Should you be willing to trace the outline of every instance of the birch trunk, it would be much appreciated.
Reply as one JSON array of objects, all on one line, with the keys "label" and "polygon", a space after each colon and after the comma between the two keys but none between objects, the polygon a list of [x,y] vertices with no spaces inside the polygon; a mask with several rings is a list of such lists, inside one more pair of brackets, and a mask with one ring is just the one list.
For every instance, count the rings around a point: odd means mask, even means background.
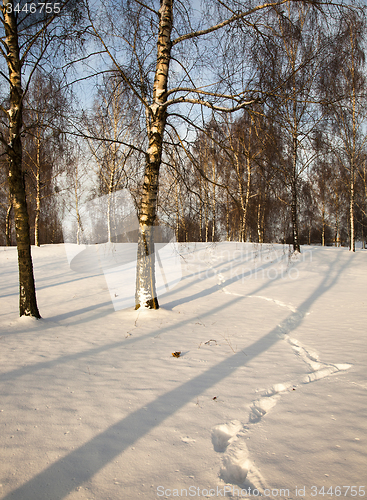
[{"label": "birch trunk", "polygon": [[292,193],[291,212],[292,220],[293,242],[293,250],[296,252],[300,252],[300,249],[298,233],[298,224],[297,201],[297,195],[296,180],[292,180]]},{"label": "birch trunk", "polygon": [[199,176],[199,242],[202,242],[203,240],[202,236],[203,220],[203,205],[202,201],[201,176]]},{"label": "birch trunk", "polygon": [[[364,194],[364,215],[367,216],[367,192],[366,173],[366,164],[364,161],[363,168],[363,174]],[[362,224],[362,239],[363,249],[366,249],[367,238],[367,234],[365,240],[364,233],[364,224]]]},{"label": "birch trunk", "polygon": [[351,167],[350,178],[350,202],[349,206],[350,226],[350,251],[355,252],[355,239],[354,218],[354,199],[355,195],[354,190],[354,183],[355,183],[354,179],[355,177],[354,166],[352,163]]},{"label": "birch trunk", "polygon": [[180,223],[179,204],[179,200],[178,185],[177,178],[175,178],[175,194],[176,214],[176,236],[176,240],[179,241],[179,231]]},{"label": "birch trunk", "polygon": [[336,194],[336,220],[335,237],[336,247],[342,246],[341,245],[339,230],[339,200],[337,192]]},{"label": "birch trunk", "polygon": [[265,227],[265,210],[266,196],[265,194],[264,201],[264,207],[262,208],[261,219],[261,243],[264,243]]},{"label": "birch trunk", "polygon": [[[216,227],[216,186],[217,185],[213,184],[213,208],[212,227],[212,242],[214,242],[216,236],[215,231]],[[212,167],[212,172],[214,184],[216,181],[216,166],[214,161],[213,160]]]},{"label": "birch trunk", "polygon": [[[352,90],[352,146],[350,166],[350,202],[349,206],[350,224],[350,251],[355,252],[355,238],[354,215],[355,191],[355,164],[357,144],[356,143],[357,126],[356,117],[356,89],[354,84]],[[354,59],[353,55],[352,74],[352,80],[353,84],[355,81],[354,68],[355,70]],[[351,45],[353,49],[353,34],[351,30]],[[354,54],[353,50],[351,54]]]},{"label": "birch trunk", "polygon": [[[117,161],[118,163],[117,156],[119,147],[118,147],[116,142],[114,142],[112,146],[113,152],[111,161],[112,165],[109,177],[108,192],[107,220],[108,243],[112,243],[112,229],[116,232],[115,211],[113,209],[114,222],[114,226],[112,227],[111,216],[112,218],[111,209],[112,207],[110,206],[114,204],[114,193],[116,189],[116,179],[118,168]],[[118,140],[119,132],[119,118],[120,108],[118,98],[115,93],[113,97],[113,101],[114,99],[112,122],[113,120],[113,133],[114,141]]]},{"label": "birch trunk", "polygon": [[41,192],[40,169],[40,139],[41,138],[37,137],[37,141],[36,164],[36,202],[35,225],[35,231],[34,235],[35,239],[35,245],[39,247],[40,246],[39,237],[39,225],[40,221],[41,203]]},{"label": "birch trunk", "polygon": [[[178,218],[179,224],[178,228],[179,230],[181,224],[184,232],[184,241],[188,241],[189,240],[188,231],[185,219],[185,210],[184,203],[181,191],[178,191],[178,197],[179,195],[178,201],[181,205],[182,218],[180,223],[180,207],[178,204]],[[179,189],[179,186],[177,181],[177,189]]]},{"label": "birch trunk", "polygon": [[325,246],[325,211],[325,202],[323,198],[322,203],[322,246]]},{"label": "birch trunk", "polygon": [[209,240],[209,187],[206,182],[204,185],[205,202],[204,203],[204,214],[205,234],[205,242],[207,243]]},{"label": "birch trunk", "polygon": [[159,309],[155,286],[155,267],[153,230],[156,217],[157,198],[158,192],[159,172],[162,155],[162,146],[167,114],[166,110],[168,75],[171,52],[171,35],[173,23],[173,0],[161,0],[161,5],[159,11],[159,26],[157,46],[157,60],[153,92],[153,101],[149,109],[147,122],[149,146],[146,156],[146,164],[139,219],[139,228],[137,262],[135,308],[144,307],[151,309]]},{"label": "birch trunk", "polygon": [[258,239],[258,243],[262,244],[263,242],[263,238],[262,223],[263,219],[262,214],[261,195],[259,195],[259,199],[257,209],[257,227]]},{"label": "birch trunk", "polygon": [[110,176],[110,180],[108,188],[108,192],[107,213],[107,227],[108,239],[108,243],[112,243],[112,235],[111,214],[111,206],[114,200],[113,199],[114,188],[115,180],[115,157],[114,155],[113,165],[112,172],[111,170]]},{"label": "birch trunk", "polygon": [[229,197],[228,192],[227,190],[226,197],[226,241],[230,241],[230,212]]},{"label": "birch trunk", "polygon": [[82,230],[81,219],[79,209],[79,201],[78,190],[79,186],[78,179],[78,169],[76,165],[75,170],[75,174],[74,191],[75,207],[76,215],[77,227],[77,231],[76,235],[77,245],[81,244],[80,238],[80,234]]},{"label": "birch trunk", "polygon": [[3,12],[7,51],[7,62],[9,74],[10,90],[9,109],[8,113],[9,119],[9,137],[6,150],[9,163],[9,188],[14,210],[19,272],[19,288],[20,292],[19,309],[20,316],[31,316],[40,318],[36,300],[35,286],[31,253],[29,220],[26,201],[25,183],[22,168],[22,152],[21,133],[23,122],[22,114],[23,94],[21,83],[21,64],[18,40],[17,23],[14,12],[7,12],[6,6],[9,2],[3,1],[4,8]]},{"label": "birch trunk", "polygon": [[239,241],[244,242],[245,214],[245,199],[242,174],[243,174],[242,169],[240,162],[239,155],[235,152],[235,162],[238,185],[240,202],[241,211],[240,218],[240,222]]},{"label": "birch trunk", "polygon": [[295,135],[293,139],[293,163],[292,168],[291,191],[291,212],[292,220],[293,242],[293,250],[296,252],[300,252],[299,236],[298,221],[298,214],[297,183],[297,136]]},{"label": "birch trunk", "polygon": [[11,246],[11,214],[13,210],[13,205],[11,200],[9,200],[9,203],[6,214],[6,246]]},{"label": "birch trunk", "polygon": [[246,194],[244,206],[243,207],[242,198],[241,201],[243,213],[242,218],[242,226],[241,230],[242,236],[242,241],[246,241],[247,221],[247,216],[250,196],[251,182],[251,161],[249,155],[246,160],[247,166],[247,179]]}]

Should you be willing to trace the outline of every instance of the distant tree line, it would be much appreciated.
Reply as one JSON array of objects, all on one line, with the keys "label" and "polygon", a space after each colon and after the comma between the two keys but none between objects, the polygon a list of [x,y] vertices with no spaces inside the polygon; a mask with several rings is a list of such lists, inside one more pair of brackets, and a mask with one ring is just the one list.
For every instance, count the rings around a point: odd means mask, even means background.
[{"label": "distant tree line", "polygon": [[165,167],[160,207],[162,218],[168,217],[179,241],[231,241],[280,242],[292,244],[296,251],[301,244],[344,245],[354,250],[356,238],[366,244],[367,232],[366,188],[367,146],[366,113],[365,20],[362,11],[353,11],[335,20],[331,31],[325,29],[324,19],[315,15],[310,6],[289,4],[287,19],[274,10],[271,26],[279,34],[257,42],[253,45],[251,57],[254,84],[261,92],[259,102],[247,107],[238,115],[212,116],[191,142],[186,140],[186,157]]}]

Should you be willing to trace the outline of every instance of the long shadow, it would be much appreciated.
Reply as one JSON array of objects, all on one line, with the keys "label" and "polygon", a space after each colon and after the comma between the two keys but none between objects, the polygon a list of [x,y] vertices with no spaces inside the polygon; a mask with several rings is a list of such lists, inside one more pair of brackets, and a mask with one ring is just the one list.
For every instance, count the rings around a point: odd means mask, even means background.
[{"label": "long shadow", "polygon": [[335,260],[315,291],[300,305],[299,312],[291,313],[283,322],[261,338],[246,348],[246,357],[241,351],[224,360],[207,370],[203,373],[160,396],[150,403],[132,413],[92,439],[53,464],[23,485],[6,495],[2,500],[60,500],[64,498],[79,485],[89,480],[100,470],[138,440],[205,391],[233,373],[238,368],[246,365],[252,360],[270,348],[281,339],[284,333],[289,333],[301,324],[307,312],[317,299],[335,285],[342,271],[342,267],[332,275],[337,259]]},{"label": "long shadow", "polygon": [[[111,300],[103,302],[94,305],[88,306],[61,314],[47,318],[50,321],[61,321],[65,319],[83,314],[88,313],[94,312],[96,309],[100,309],[104,307],[111,306],[105,311],[105,315],[109,315],[114,311],[113,306]],[[93,321],[89,316],[88,322]],[[68,326],[72,325],[69,322],[67,325]],[[81,322],[85,322],[84,318]]]},{"label": "long shadow", "polygon": [[[13,336],[25,333],[38,332],[42,329],[54,328],[64,326],[59,324],[60,321],[70,318],[74,316],[79,316],[88,313],[88,322],[93,322],[93,320],[105,317],[115,312],[114,311],[112,302],[110,300],[89,306],[85,306],[81,308],[70,311],[38,320],[26,325],[23,329],[19,329],[15,331],[0,331],[2,336]],[[76,321],[67,323],[67,327],[79,324],[85,324],[87,318],[83,317]]]},{"label": "long shadow", "polygon": [[[90,274],[87,276],[81,276],[73,278],[68,280],[50,284],[46,284],[39,286],[37,283],[46,281],[47,279],[43,278],[39,279],[36,279],[36,291],[37,291],[63,285],[96,277],[100,276],[104,277],[103,272],[95,274]],[[18,290],[12,293],[8,293],[0,295],[0,298],[3,298],[18,295]],[[11,284],[1,288],[4,290],[13,286],[18,286],[18,284]],[[48,279],[54,279],[54,276],[53,276]]]},{"label": "long shadow", "polygon": [[[179,328],[193,322],[191,317],[175,324],[160,328],[144,335],[129,337],[118,342],[114,342],[80,352],[67,355],[48,361],[42,362],[16,369],[0,374],[0,381],[12,380],[16,378],[36,372],[43,369],[49,369],[60,364],[65,364],[77,359],[81,359],[113,349],[143,341],[158,334],[168,332],[173,328]],[[43,326],[47,328],[47,322],[51,321],[50,327],[61,326],[52,322],[57,321],[88,312],[95,313],[95,318],[88,316],[88,322],[93,322],[94,319],[104,317],[109,315],[114,312],[110,309],[100,312],[101,307],[110,305],[112,304],[108,301],[95,306],[89,306],[70,312],[43,320]],[[211,316],[215,312],[217,313],[234,305],[245,298],[245,296],[239,296],[228,300],[223,304],[200,314],[201,319]],[[252,296],[267,288],[267,287],[276,280],[270,280],[251,292]],[[85,318],[73,323],[68,323],[68,326],[73,326],[81,323],[85,323]],[[37,324],[32,328],[27,327],[27,332],[34,330],[38,330]],[[226,285],[235,282],[234,278],[227,280]],[[211,287],[212,292],[219,289],[216,284],[215,287]],[[334,263],[336,266],[336,261],[340,259],[339,253]],[[163,309],[169,309],[165,303]],[[225,287],[225,284],[220,285]],[[99,310],[97,313],[96,308]]]},{"label": "long shadow", "polygon": [[[220,287],[225,287],[241,280],[247,280],[255,276],[256,280],[258,274],[263,274],[274,266],[279,266],[282,261],[289,267],[288,253],[284,252],[279,255],[275,249],[270,248],[268,253],[266,248],[259,251],[248,251],[245,246],[245,254],[247,258],[243,260],[243,249],[236,249],[231,253],[240,252],[241,256],[241,260],[234,258],[231,260],[218,262],[214,265],[209,265],[205,271],[193,273],[192,276],[198,276],[195,281],[191,281],[180,286],[176,286],[172,293],[173,294],[203,280],[200,276],[208,271],[213,270],[213,274],[210,278],[217,274],[217,270],[225,272],[230,269],[233,276],[220,284]],[[185,302],[189,302],[198,298],[212,294],[218,290],[218,285],[213,285],[203,292],[201,291],[186,297],[175,300],[169,303],[165,303],[165,308],[170,309]],[[313,253],[318,251],[319,247],[312,247],[312,250],[307,250],[301,255],[301,259],[306,259],[309,252]],[[265,285],[265,289],[270,284],[282,279],[281,275],[275,278],[268,278],[269,282]],[[267,255],[267,253],[276,257],[264,263],[262,260],[262,255]],[[255,267],[244,272],[243,269],[246,264],[253,262]],[[263,285],[252,293],[256,293],[264,288]],[[260,266],[256,265],[256,259],[259,259]],[[236,271],[241,265],[242,269]],[[297,260],[293,263],[297,264]]]},{"label": "long shadow", "polygon": [[[12,380],[22,376],[29,375],[43,369],[49,369],[55,366],[65,364],[77,359],[81,359],[123,346],[128,346],[155,336],[172,330],[172,328],[178,328],[192,322],[191,316],[190,318],[166,327],[160,328],[149,333],[140,336],[124,338],[122,341],[114,342],[83,351],[67,355],[48,361],[41,362],[33,365],[26,366],[6,372],[0,374],[0,382]],[[217,312],[225,309],[229,306],[234,304],[244,298],[242,297],[237,297],[226,303],[221,306],[211,310],[203,315],[202,317],[210,316],[214,311]]]},{"label": "long shadow", "polygon": [[[127,346],[134,343],[143,341],[148,338],[172,330],[172,325],[159,329],[138,337],[130,337],[121,341],[111,343],[84,351],[60,357],[56,359],[42,362],[0,374],[0,381],[11,380],[21,376],[30,374],[43,369],[49,369],[60,364],[66,364],[73,360],[86,358],[91,355],[97,354],[123,346]],[[50,321],[50,328],[60,327],[58,323],[61,320],[87,313],[95,315],[93,316],[88,316],[88,322],[92,322],[96,319],[100,319],[113,313],[111,302],[109,301],[96,305],[85,307],[42,320],[42,326],[47,328]],[[229,299],[223,304],[200,314],[201,319],[209,317],[215,312],[217,313],[231,306],[244,299],[245,297],[240,296],[235,298]],[[203,292],[191,296],[190,300],[199,299],[204,295],[220,291],[218,284],[210,287],[208,292]],[[267,288],[274,280],[269,281],[262,284],[256,289],[252,291],[253,295]],[[183,302],[179,300],[174,302],[163,303],[162,309],[172,310],[173,305],[178,305]],[[174,324],[174,327],[181,327],[192,322],[192,317]],[[241,276],[226,281],[219,286],[221,287],[230,284],[243,278]],[[85,318],[72,322],[68,322],[67,327],[85,323]],[[33,328],[27,325],[27,333],[39,330],[38,321]],[[194,281],[190,281],[190,285],[203,280],[199,279]],[[101,308],[109,306],[111,307],[101,311]],[[15,333],[18,334],[22,333],[22,330]],[[175,293],[174,289],[171,293]],[[14,335],[13,331],[10,335]]]},{"label": "long shadow", "polygon": [[[215,276],[217,274],[216,269],[224,270],[228,266],[230,266],[232,271],[238,267],[243,266],[247,263],[255,262],[257,257],[254,258],[254,254],[262,256],[262,252],[247,251],[246,247],[246,251],[240,250],[227,251],[230,253],[240,252],[241,257],[240,261],[236,258],[232,258],[232,260],[222,261],[212,264],[206,261],[205,271],[197,271],[185,277],[181,280],[180,284],[176,286],[172,292],[175,293],[180,292],[196,283],[203,281],[202,275],[207,275],[208,271],[213,270]],[[255,266],[255,268],[244,273],[237,274],[232,279],[221,285],[222,286],[226,286],[238,280],[247,278],[257,271],[264,270],[263,266],[259,267]],[[188,297],[183,301],[174,301],[170,304],[165,304],[165,308],[171,309],[179,303],[187,302],[195,299],[199,294],[195,294]],[[279,262],[284,259],[285,254],[274,260],[267,263],[265,269]],[[207,295],[217,290],[217,285],[215,285],[208,289],[206,295]],[[183,281],[195,276],[196,280],[183,283]],[[245,253],[246,259],[243,258],[243,253]],[[205,251],[205,249],[199,250],[197,252]]]},{"label": "long shadow", "polygon": [[[163,302],[170,297],[187,288],[204,281],[197,272],[192,275],[183,277],[185,280],[192,276],[198,278],[195,280],[189,280],[187,283],[176,286],[173,290],[163,295],[162,298],[163,308],[171,311],[174,307],[183,303],[192,301],[216,292],[220,289],[218,285],[213,285],[205,290],[184,298],[177,299],[170,302]],[[87,313],[94,315],[87,318],[89,322],[109,315],[112,311],[113,306],[111,301],[107,301],[99,304],[74,310],[60,315],[56,315],[45,319],[43,325],[47,327],[47,321],[56,322],[74,316],[78,316]],[[234,261],[224,262],[220,262],[215,265],[207,267],[207,270],[213,270],[215,275],[218,267],[221,271],[225,266],[230,265],[232,270],[241,265],[245,265],[246,261],[241,261],[238,262]],[[233,277],[220,285],[220,287],[227,286],[232,283],[252,276],[253,270],[249,270],[248,272],[237,274]],[[69,322],[67,326],[73,326],[85,323],[85,319],[81,318],[73,322]],[[274,261],[268,263],[265,267],[255,269],[255,272],[262,271],[274,264]],[[256,293],[265,288],[275,279],[273,279],[253,292]],[[39,330],[38,324],[32,328],[27,325],[27,332]],[[82,277],[59,284],[86,279]],[[109,305],[112,307],[102,312],[100,309]],[[252,252],[246,252],[248,257]],[[53,284],[49,287],[56,286],[58,284]],[[6,335],[14,335],[13,334],[2,333]],[[16,334],[22,333],[20,330]],[[46,285],[44,288],[48,288]]]},{"label": "long shadow", "polygon": [[[37,278],[38,271],[39,265],[35,266],[36,288],[37,290],[41,290],[45,288],[48,288],[70,283],[90,278],[91,277],[103,276],[103,271],[99,270],[95,275],[88,274],[87,276],[75,276],[76,273],[74,273],[75,278],[70,276],[70,270],[66,260],[66,253],[65,255],[65,259],[60,260],[60,263],[67,267],[63,274],[69,275],[67,276],[68,280],[50,284],[44,284],[49,280],[54,280],[54,274],[51,272],[49,276],[44,276],[41,278]],[[3,298],[18,295],[19,291],[18,290],[19,286],[18,283],[8,283],[0,287],[0,291],[1,293],[0,298]],[[15,270],[5,271],[1,270],[1,274],[2,278],[8,274],[12,276]],[[10,293],[5,293],[6,289],[13,288],[11,287],[16,286],[16,292]],[[59,280],[61,277],[61,273],[58,276]],[[49,262],[46,266],[50,266]]]},{"label": "long shadow", "polygon": [[[274,262],[270,262],[260,267],[240,272],[239,271],[235,272],[236,268],[244,265],[242,262],[233,264],[231,262],[225,263],[222,262],[214,266],[209,267],[208,270],[212,269],[215,275],[217,269],[224,271],[231,267],[231,271],[235,275],[220,284],[220,287],[225,287],[241,280],[247,280],[258,273],[262,273],[266,270],[274,266]],[[216,284],[210,287],[188,296],[164,304],[166,309],[172,310],[176,306],[210,295],[218,291],[218,285]],[[203,281],[199,276],[196,281],[191,281],[184,287],[175,289],[171,292],[175,293],[182,290],[184,288]],[[266,288],[271,283],[281,278],[277,278],[270,281],[266,284]],[[263,285],[259,288],[262,289]]]}]

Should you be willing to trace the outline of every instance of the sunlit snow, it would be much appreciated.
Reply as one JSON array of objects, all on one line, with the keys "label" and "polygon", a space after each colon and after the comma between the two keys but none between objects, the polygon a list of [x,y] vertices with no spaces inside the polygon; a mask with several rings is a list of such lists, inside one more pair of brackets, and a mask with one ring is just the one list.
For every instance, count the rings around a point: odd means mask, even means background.
[{"label": "sunlit snow", "polygon": [[[165,276],[158,289],[167,292],[159,297],[160,309],[153,311],[128,307],[115,311],[113,299],[124,287],[124,273],[118,272],[119,283],[112,271],[91,265],[69,266],[64,244],[32,248],[39,308],[43,319],[18,318],[17,249],[0,247],[1,282],[0,353],[0,498],[4,500],[124,500],[170,498],[254,498],[258,496],[287,499],[361,498],[366,488],[367,391],[366,319],[367,250],[353,253],[343,248],[302,247],[302,254],[293,255],[287,246],[228,243],[209,244],[176,244],[174,257],[161,254]],[[181,278],[168,288],[170,265]],[[132,249],[116,243],[119,254]]]}]

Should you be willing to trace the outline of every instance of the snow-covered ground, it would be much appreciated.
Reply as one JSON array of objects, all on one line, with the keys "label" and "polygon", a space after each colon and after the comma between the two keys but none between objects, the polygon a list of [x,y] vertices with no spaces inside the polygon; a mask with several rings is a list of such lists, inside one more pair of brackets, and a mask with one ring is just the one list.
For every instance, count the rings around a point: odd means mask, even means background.
[{"label": "snow-covered ground", "polygon": [[366,323],[367,251],[359,250],[353,255],[347,249],[303,247],[301,255],[292,256],[284,246],[224,243],[179,245],[183,279],[161,298],[159,311],[124,309],[115,311],[104,273],[93,264],[75,271],[69,265],[63,245],[32,248],[41,320],[18,318],[17,249],[0,247],[0,381],[0,498],[6,500],[123,500],[171,498],[254,498],[258,496],[287,499],[360,498],[367,495],[367,388]]}]

